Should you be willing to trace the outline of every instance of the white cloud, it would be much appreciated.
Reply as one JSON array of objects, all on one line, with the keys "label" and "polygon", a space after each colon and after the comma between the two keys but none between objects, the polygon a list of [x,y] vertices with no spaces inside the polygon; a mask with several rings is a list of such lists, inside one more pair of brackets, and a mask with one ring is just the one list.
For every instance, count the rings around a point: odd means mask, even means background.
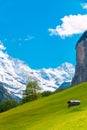
[{"label": "white cloud", "polygon": [[87,3],[81,3],[82,8],[87,10]]},{"label": "white cloud", "polygon": [[6,59],[8,56],[9,55],[5,52],[3,51],[7,49],[6,48],[0,40],[0,58],[2,58]]},{"label": "white cloud", "polygon": [[27,37],[23,40],[28,41],[34,39],[34,37],[33,36],[27,35]]},{"label": "white cloud", "polygon": [[0,50],[6,50],[6,49],[0,40]]},{"label": "white cloud", "polygon": [[83,15],[79,14],[77,15],[72,15],[66,16],[62,18],[61,17],[62,24],[61,25],[57,25],[55,29],[52,28],[48,29],[50,33],[51,37],[53,35],[59,35],[61,37],[66,37],[71,36],[75,34],[80,34],[84,32],[86,29],[87,31],[87,15]]}]

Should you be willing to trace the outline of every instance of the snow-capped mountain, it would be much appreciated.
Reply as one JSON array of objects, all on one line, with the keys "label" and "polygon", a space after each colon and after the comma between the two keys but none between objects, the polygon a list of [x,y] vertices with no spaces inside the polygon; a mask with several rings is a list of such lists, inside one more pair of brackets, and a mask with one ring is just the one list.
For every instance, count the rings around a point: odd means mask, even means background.
[{"label": "snow-capped mountain", "polygon": [[56,68],[52,68],[46,69],[45,68],[37,70],[32,69],[23,62],[21,60],[10,57],[8,54],[4,52],[5,48],[1,43],[0,45],[0,82],[2,82],[4,86],[8,91],[10,93],[16,97],[17,97],[21,98],[22,96],[23,90],[25,89],[27,82],[28,84],[29,78],[30,77],[32,77],[37,80],[42,90],[49,90],[53,91],[59,87],[63,82],[71,82],[72,78],[74,75],[75,69],[73,65],[69,63],[65,63],[60,66]]}]

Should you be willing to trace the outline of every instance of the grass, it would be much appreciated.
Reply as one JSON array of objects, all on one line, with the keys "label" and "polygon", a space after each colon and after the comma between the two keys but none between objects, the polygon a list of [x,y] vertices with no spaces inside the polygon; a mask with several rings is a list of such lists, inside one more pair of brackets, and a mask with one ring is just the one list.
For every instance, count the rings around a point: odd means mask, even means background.
[{"label": "grass", "polygon": [[[48,97],[43,98],[36,101],[30,102],[16,108],[15,108],[3,113],[0,113],[0,130],[86,130],[87,128],[87,83],[84,83],[68,89],[52,95]],[[80,106],[76,106],[69,108],[67,106],[67,101],[71,99],[81,100],[81,104]]]}]

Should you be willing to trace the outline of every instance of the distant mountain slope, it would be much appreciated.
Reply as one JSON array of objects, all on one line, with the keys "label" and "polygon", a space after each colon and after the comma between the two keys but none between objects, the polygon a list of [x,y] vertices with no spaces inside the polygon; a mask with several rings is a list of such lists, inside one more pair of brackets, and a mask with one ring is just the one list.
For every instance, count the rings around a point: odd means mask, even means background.
[{"label": "distant mountain slope", "polygon": [[22,97],[23,90],[25,89],[26,85],[29,80],[29,77],[31,77],[35,78],[38,82],[42,90],[48,90],[53,91],[57,88],[64,82],[71,82],[72,78],[74,75],[74,70],[75,70],[73,65],[67,62],[56,68],[52,68],[46,69],[45,68],[37,70],[32,69],[28,66],[22,61],[21,60],[10,57],[6,52],[5,54],[5,48],[1,43],[0,45],[0,81],[2,82],[4,86],[8,91],[10,93],[17,98],[17,97],[20,98]]},{"label": "distant mountain slope", "polygon": [[71,87],[71,82],[63,82],[57,90],[56,88],[56,91],[60,91],[68,88]]},{"label": "distant mountain slope", "polygon": [[[0,115],[0,130],[9,130],[9,129],[13,130],[17,129],[15,130],[86,130],[87,128],[87,83],[84,83],[77,86],[69,88],[69,89],[63,91],[52,95],[48,97],[37,100],[30,103],[30,102],[16,108],[1,114]],[[71,99],[81,100],[81,104],[78,106],[76,106],[69,108],[68,107],[67,101]]]},{"label": "distant mountain slope", "polygon": [[12,100],[13,99],[12,95],[9,94],[5,88],[4,88],[2,83],[0,81],[0,102],[4,100]]}]

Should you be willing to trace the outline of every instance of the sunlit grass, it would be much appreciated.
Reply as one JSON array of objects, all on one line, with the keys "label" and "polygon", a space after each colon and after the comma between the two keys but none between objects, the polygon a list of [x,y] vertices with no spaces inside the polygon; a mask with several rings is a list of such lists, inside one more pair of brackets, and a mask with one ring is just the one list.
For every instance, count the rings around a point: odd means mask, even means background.
[{"label": "sunlit grass", "polygon": [[[43,98],[36,101],[30,102],[18,107],[8,111],[0,114],[0,130],[86,130],[87,128],[87,83],[83,83],[83,84],[73,87],[61,92],[55,94],[48,97]],[[80,106],[76,106],[69,108],[68,109],[67,101],[71,99],[76,99],[81,101],[81,105]]]}]

